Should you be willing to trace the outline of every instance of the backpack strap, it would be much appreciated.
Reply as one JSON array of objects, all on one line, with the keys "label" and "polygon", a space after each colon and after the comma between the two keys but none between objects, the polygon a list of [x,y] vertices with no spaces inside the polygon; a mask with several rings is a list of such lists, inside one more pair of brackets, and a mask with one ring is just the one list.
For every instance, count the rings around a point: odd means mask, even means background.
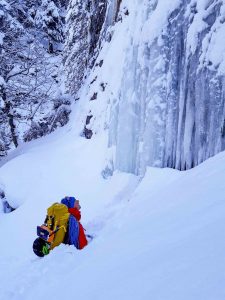
[{"label": "backpack strap", "polygon": [[55,228],[54,229],[55,225],[55,220],[54,216],[49,216],[47,215],[44,223],[49,229],[53,231]]}]

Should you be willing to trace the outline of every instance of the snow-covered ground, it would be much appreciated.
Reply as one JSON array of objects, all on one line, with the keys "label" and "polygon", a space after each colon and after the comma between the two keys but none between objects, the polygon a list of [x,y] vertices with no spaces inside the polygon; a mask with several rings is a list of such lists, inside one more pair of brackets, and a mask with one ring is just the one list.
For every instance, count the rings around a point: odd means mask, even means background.
[{"label": "snow-covered ground", "polygon": [[[12,206],[18,207],[15,211],[9,214],[0,213],[0,234],[1,238],[0,257],[0,300],[72,299],[87,300],[133,299],[142,300],[225,300],[225,240],[224,236],[225,220],[225,153],[220,154],[192,170],[185,172],[181,172],[170,169],[161,169],[149,168],[143,179],[130,174],[115,172],[113,176],[107,180],[103,179],[101,173],[105,163],[104,159],[107,140],[105,134],[97,135],[91,141],[83,138],[69,126],[50,136],[31,143],[13,155],[11,160],[0,168],[0,182],[5,189],[7,198]],[[82,207],[82,222],[87,231],[95,235],[95,239],[83,250],[79,251],[71,246],[61,245],[41,260],[32,253],[32,244],[36,236],[36,226],[42,224],[48,205],[59,200],[66,195],[76,196],[80,200]]]}]

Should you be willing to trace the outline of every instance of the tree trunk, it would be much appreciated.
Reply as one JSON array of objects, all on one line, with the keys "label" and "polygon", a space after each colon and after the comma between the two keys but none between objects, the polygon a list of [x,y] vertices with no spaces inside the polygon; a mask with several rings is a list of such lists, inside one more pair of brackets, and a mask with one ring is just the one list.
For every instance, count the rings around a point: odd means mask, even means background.
[{"label": "tree trunk", "polygon": [[4,109],[7,117],[10,130],[11,134],[11,136],[13,143],[16,146],[14,147],[18,147],[18,140],[16,132],[16,127],[14,123],[14,117],[11,110],[12,110],[12,106],[10,101],[7,101],[7,97],[5,89],[5,87],[1,86],[0,91],[0,93],[4,102],[5,106],[5,108]]}]

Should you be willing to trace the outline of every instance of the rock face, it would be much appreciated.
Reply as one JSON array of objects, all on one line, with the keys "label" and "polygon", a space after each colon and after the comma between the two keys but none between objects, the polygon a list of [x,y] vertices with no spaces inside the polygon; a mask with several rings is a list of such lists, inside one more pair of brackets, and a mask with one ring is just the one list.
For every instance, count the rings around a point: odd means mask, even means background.
[{"label": "rock face", "polygon": [[[121,4],[121,15],[115,29],[107,51],[113,55],[113,50],[118,52],[118,47],[123,47],[123,58],[117,57],[118,63],[114,67],[101,51],[98,58],[105,60],[101,71],[94,70],[91,79],[98,77],[90,88],[89,100],[94,93],[98,93],[98,97],[95,102],[90,104],[90,110],[93,117],[90,128],[97,133],[102,113],[94,107],[104,100],[98,89],[103,80],[107,85],[105,93],[105,110],[110,111],[105,120],[105,128],[109,128],[109,148],[114,150],[109,164],[115,169],[138,174],[144,173],[147,166],[168,167],[184,170],[194,167],[206,159],[225,149],[225,104],[224,83],[225,66],[224,59],[225,47],[222,41],[225,37],[225,4],[221,1],[214,0],[190,1],[167,1],[157,0],[151,1],[143,0],[130,2],[123,0]],[[115,85],[112,79],[117,75],[120,83]],[[123,32],[124,39],[118,37]],[[110,74],[106,73],[107,68],[111,70]],[[118,5],[118,1],[114,1],[114,5]]]},{"label": "rock face", "polygon": [[120,4],[120,0],[109,0],[111,1],[103,0],[70,0],[68,7],[66,21],[66,41],[64,51],[64,67],[66,78],[66,87],[69,93],[76,95],[83,83],[89,71],[93,66],[103,43],[106,37],[106,32],[109,26],[113,25],[117,17]]},{"label": "rock face", "polygon": [[[223,21],[224,16],[222,2],[212,1],[209,5],[204,7],[204,19],[202,19],[200,8],[195,4],[188,3],[182,4],[169,15],[167,24],[164,26],[162,35],[156,37],[151,44],[138,45],[134,46],[132,52],[128,58],[128,62],[121,88],[121,100],[118,105],[118,111],[117,154],[116,165],[124,170],[138,173],[144,170],[146,165],[162,167],[171,167],[183,170],[193,167],[225,148],[224,124],[225,116],[224,77],[221,73],[223,66],[210,59],[210,55],[214,58],[212,51],[218,52],[218,49],[211,49],[216,38],[215,29],[220,30],[222,26],[224,31]],[[124,166],[124,156],[128,160]],[[125,136],[130,136],[130,139],[125,139]],[[195,27],[199,22],[200,28]],[[128,115],[125,121],[124,114]],[[132,65],[137,67],[132,69]],[[129,155],[130,151],[134,153]]]},{"label": "rock face", "polygon": [[[200,17],[201,11],[197,4],[182,5],[170,15],[165,37],[163,37],[164,42],[163,51],[165,54],[165,69],[166,73],[169,78],[166,94],[165,126],[162,166],[174,167],[183,170],[193,167],[225,148],[224,130],[225,110],[224,85],[224,75],[221,74],[218,65],[210,59],[210,50],[213,46],[214,34],[214,30],[225,29],[221,22],[224,17],[223,13],[222,2],[213,1],[204,7],[204,16],[202,20],[202,31],[196,32],[197,36],[195,41],[191,38],[192,30],[199,30],[194,27]],[[188,9],[190,13],[189,16],[185,18]],[[219,51],[217,48],[213,51]]]},{"label": "rock face", "polygon": [[66,87],[69,92],[74,95],[78,92],[85,78],[88,68],[93,66],[97,50],[99,46],[100,35],[105,19],[107,4],[106,0],[99,1],[97,0],[92,1],[90,0],[79,0],[75,1],[71,0],[68,7],[66,31],[66,39],[64,55],[64,66],[67,80],[66,81]]}]

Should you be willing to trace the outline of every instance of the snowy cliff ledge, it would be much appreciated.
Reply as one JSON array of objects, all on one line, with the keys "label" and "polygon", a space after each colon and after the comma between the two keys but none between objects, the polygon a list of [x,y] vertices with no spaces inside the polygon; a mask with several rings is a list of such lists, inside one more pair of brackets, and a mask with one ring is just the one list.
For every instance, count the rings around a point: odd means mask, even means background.
[{"label": "snowy cliff ledge", "polygon": [[190,1],[148,0],[122,0],[118,20],[115,25],[108,28],[108,32],[113,37],[104,43],[98,56],[94,67],[81,92],[82,97],[88,102],[86,109],[88,120],[87,128],[94,134],[103,130],[108,130],[109,134],[108,143],[109,151],[107,169],[112,171],[116,169],[137,174],[143,174],[147,166],[168,167],[184,170],[194,167],[206,159],[225,149],[225,98],[224,94],[225,68],[225,46],[223,42],[225,38],[225,5],[223,1],[211,0]]}]

